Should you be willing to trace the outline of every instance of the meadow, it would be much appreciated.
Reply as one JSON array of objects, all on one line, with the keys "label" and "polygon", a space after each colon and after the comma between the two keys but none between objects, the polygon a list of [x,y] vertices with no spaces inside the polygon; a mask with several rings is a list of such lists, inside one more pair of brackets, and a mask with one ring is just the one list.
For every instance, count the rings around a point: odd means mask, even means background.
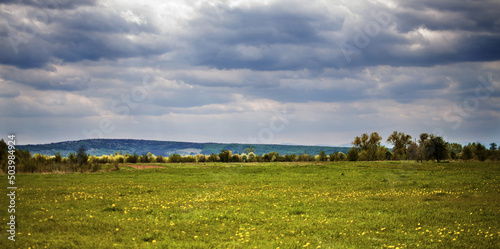
[{"label": "meadow", "polygon": [[[3,225],[0,247],[5,248],[419,248],[500,248],[500,162],[462,162],[440,163],[392,162],[235,163],[157,164],[163,168],[139,169],[124,166],[118,171],[92,173],[54,174],[17,174],[16,242],[7,240],[8,200],[5,194],[1,195],[0,213]],[[7,175],[0,175],[0,186],[6,193]]]}]

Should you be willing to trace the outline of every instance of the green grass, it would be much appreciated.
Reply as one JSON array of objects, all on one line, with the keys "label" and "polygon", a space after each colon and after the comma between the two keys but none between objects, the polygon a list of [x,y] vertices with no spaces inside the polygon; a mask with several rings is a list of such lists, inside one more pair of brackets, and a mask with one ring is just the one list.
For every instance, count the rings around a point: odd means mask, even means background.
[{"label": "green grass", "polygon": [[[164,169],[138,170],[126,167],[116,172],[85,174],[17,174],[18,197],[16,210],[17,234],[15,242],[8,241],[5,225],[0,240],[0,247],[10,248],[248,248],[498,248],[500,241],[500,162],[445,163],[383,162],[333,163],[204,164],[164,165]],[[4,224],[8,222],[6,194],[0,196],[0,218]],[[6,193],[7,175],[1,175],[0,186]]]}]

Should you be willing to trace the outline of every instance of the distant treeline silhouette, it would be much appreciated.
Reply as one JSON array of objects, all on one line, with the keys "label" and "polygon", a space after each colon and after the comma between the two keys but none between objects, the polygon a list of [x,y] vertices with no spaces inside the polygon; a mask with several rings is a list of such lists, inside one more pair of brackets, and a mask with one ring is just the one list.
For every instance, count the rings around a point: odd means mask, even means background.
[{"label": "distant treeline silhouette", "polygon": [[[423,133],[416,139],[412,140],[411,136],[401,132],[394,131],[386,141],[393,146],[392,150],[381,145],[382,138],[375,131],[369,135],[366,133],[354,139],[353,146],[347,153],[339,152],[328,154],[323,151],[316,155],[300,154],[281,155],[277,152],[271,152],[260,155],[256,154],[253,147],[246,148],[244,153],[238,154],[228,150],[222,150],[219,154],[202,155],[204,154],[182,156],[178,154],[173,154],[166,156],[149,153],[140,155],[117,152],[111,155],[95,156],[88,155],[85,148],[81,147],[76,151],[71,153],[65,158],[59,152],[52,156],[37,154],[32,155],[28,150],[17,149],[14,151],[16,172],[23,173],[64,172],[95,172],[105,170],[119,170],[118,164],[155,163],[206,163],[211,162],[236,163],[259,162],[301,162],[316,161],[320,162],[355,161],[411,160],[422,162],[426,161],[461,160],[496,161],[500,160],[500,150],[495,143],[491,143],[489,148],[479,143],[469,143],[466,147],[459,144],[446,142],[442,137],[431,134]],[[8,147],[4,140],[0,140],[0,163],[2,171],[6,174],[9,158]]]}]

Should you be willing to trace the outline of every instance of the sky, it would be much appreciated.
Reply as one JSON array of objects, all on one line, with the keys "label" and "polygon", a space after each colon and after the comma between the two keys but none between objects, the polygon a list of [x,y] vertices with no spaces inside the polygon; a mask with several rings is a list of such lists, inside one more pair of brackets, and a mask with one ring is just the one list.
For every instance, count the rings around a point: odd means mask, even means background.
[{"label": "sky", "polygon": [[98,0],[8,1],[0,2],[0,138],[15,133],[18,144],[33,144],[96,138],[121,138],[200,142],[322,145],[349,145],[355,137],[365,133],[378,132],[384,140],[395,130],[415,137],[424,132],[443,136],[446,141],[459,143],[480,142],[487,144],[500,141],[500,4],[497,0],[425,0],[419,1],[397,0],[362,1],[292,0],[200,0],[142,1]]}]

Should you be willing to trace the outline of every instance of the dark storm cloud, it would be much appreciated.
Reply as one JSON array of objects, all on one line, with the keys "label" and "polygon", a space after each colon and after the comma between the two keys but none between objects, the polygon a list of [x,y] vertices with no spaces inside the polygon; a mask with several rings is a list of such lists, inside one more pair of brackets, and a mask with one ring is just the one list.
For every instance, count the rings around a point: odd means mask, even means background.
[{"label": "dark storm cloud", "polygon": [[36,0],[5,0],[1,1],[2,4],[13,5],[21,5],[30,6],[38,8],[59,9],[72,9],[76,8],[80,6],[91,6],[95,4],[97,2],[94,0],[80,0],[76,1],[68,0],[50,0],[46,1]]},{"label": "dark storm cloud", "polygon": [[435,30],[451,30],[484,31],[500,31],[500,2],[493,0],[483,0],[479,1],[467,0],[446,0],[440,1],[424,0],[422,1],[401,1],[400,6],[403,10],[396,14],[398,17],[398,29],[405,32],[418,28],[419,25],[425,25],[427,28]]},{"label": "dark storm cloud", "polygon": [[127,22],[120,13],[116,13],[115,11],[110,11],[96,12],[85,10],[75,12],[70,15],[59,15],[54,17],[53,21],[61,26],[60,27],[57,33],[61,33],[69,30],[98,33],[112,33],[110,34],[119,33],[136,34],[145,33],[157,33],[158,31],[151,23],[146,20],[140,23],[134,22]]},{"label": "dark storm cloud", "polygon": [[[380,33],[372,37],[368,37],[369,41],[366,47],[356,46],[355,42],[361,35],[367,37],[365,29],[370,21],[374,20],[371,10],[389,12],[381,6],[375,6],[358,9],[351,9],[351,15],[341,12],[328,14],[317,11],[300,11],[301,3],[294,2],[295,8],[283,8],[284,2],[264,7],[226,9],[223,14],[216,15],[212,12],[206,11],[190,23],[191,36],[188,42],[190,49],[188,53],[182,55],[191,58],[191,63],[223,69],[244,68],[255,70],[295,70],[304,68],[319,71],[329,67],[359,67],[379,65],[402,66],[430,66],[472,61],[492,61],[500,59],[500,36],[498,32],[500,25],[500,8],[491,8],[499,3],[486,4],[466,1],[464,7],[452,1],[447,4],[438,4],[428,1],[401,2],[400,7],[391,11],[391,23],[386,26],[379,24]],[[425,36],[418,38],[407,34],[420,28],[438,32],[443,31],[456,33],[456,37],[450,37],[448,44],[441,44]],[[340,49],[342,43],[347,43],[354,48],[351,62],[346,59]],[[358,21],[354,23],[345,22],[346,18],[356,15]],[[418,46],[421,48],[413,51],[410,46]],[[435,35],[448,36],[444,33]],[[393,33],[392,26],[397,28]]]},{"label": "dark storm cloud", "polygon": [[[60,60],[64,62],[76,62],[84,60],[93,60],[106,59],[113,60],[121,58],[144,57],[161,54],[167,51],[167,43],[157,35],[158,31],[143,15],[141,19],[129,21],[123,14],[113,10],[100,9],[96,7],[92,10],[82,9],[69,10],[63,9],[49,9],[45,11],[38,9],[15,5],[12,10],[4,13],[7,20],[0,24],[0,63],[15,66],[19,68],[28,68],[43,67],[53,59]],[[23,18],[27,19],[31,22],[22,22]]]},{"label": "dark storm cloud", "polygon": [[206,10],[196,19],[189,24],[192,31],[189,41],[193,50],[190,54],[194,64],[213,66],[217,68],[249,68],[259,70],[300,69],[304,64],[308,64],[312,67],[320,62],[310,59],[311,54],[317,53],[314,48],[328,46],[330,41],[325,37],[324,33],[338,31],[342,26],[344,20],[342,16],[332,17],[323,13],[297,10],[296,8],[287,8],[281,3],[267,7],[244,8],[227,10],[218,16]]},{"label": "dark storm cloud", "polygon": [[[500,44],[500,35],[492,34],[493,35],[474,34],[458,38],[454,41],[450,40],[448,44],[436,44],[424,42],[420,42],[410,39],[398,43],[393,41],[387,41],[387,44],[382,40],[373,41],[364,51],[354,54],[351,64],[343,64],[347,67],[358,67],[384,65],[396,66],[410,66],[431,67],[437,65],[443,65],[464,62],[476,62],[495,61],[500,59],[500,47],[496,44]],[[423,49],[411,50],[411,44],[423,46]]]},{"label": "dark storm cloud", "polygon": [[10,67],[8,68],[0,68],[0,74],[3,75],[3,79],[8,81],[30,86],[38,90],[51,90],[74,91],[84,90],[89,88],[89,84],[91,81],[91,77],[84,73],[76,74],[72,72],[65,73],[61,72],[58,73],[56,69],[48,70],[40,69],[24,70]]}]

